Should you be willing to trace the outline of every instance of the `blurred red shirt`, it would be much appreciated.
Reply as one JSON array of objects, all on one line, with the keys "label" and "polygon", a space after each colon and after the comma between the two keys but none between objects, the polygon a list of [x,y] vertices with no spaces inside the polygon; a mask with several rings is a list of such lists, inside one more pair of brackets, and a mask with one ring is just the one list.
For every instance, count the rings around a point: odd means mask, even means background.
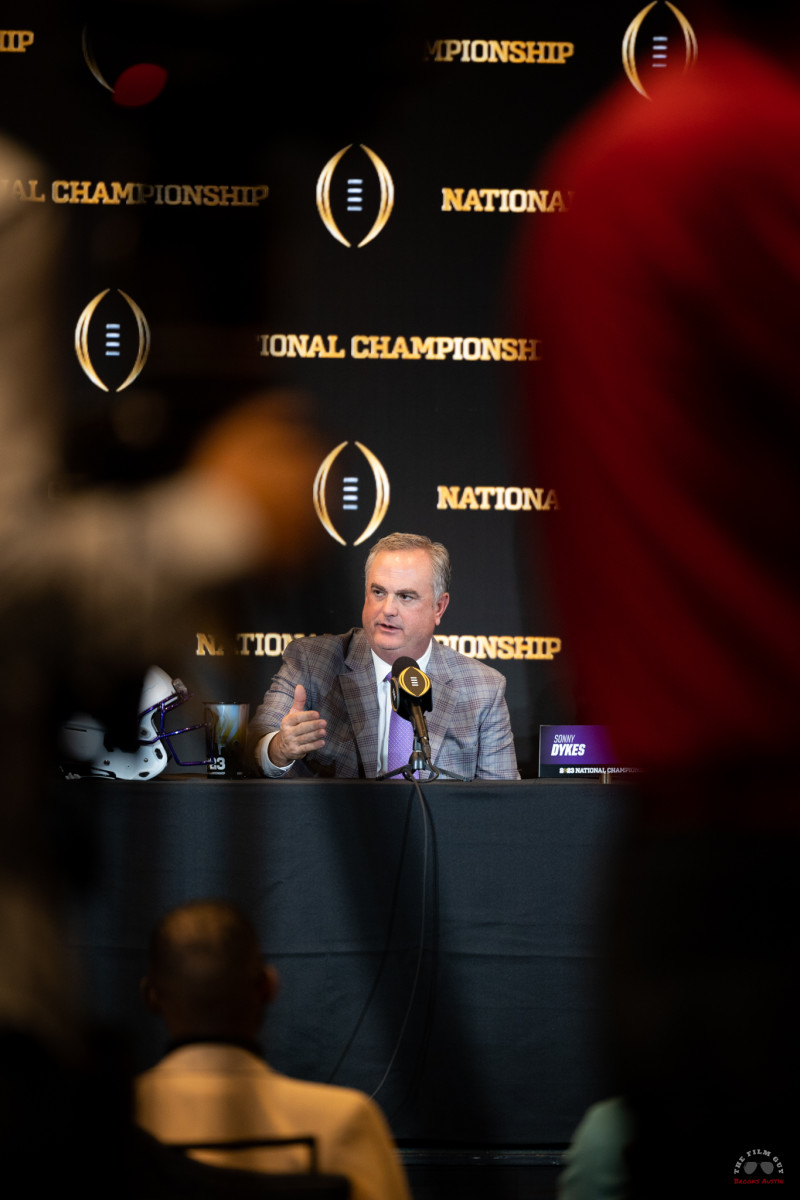
[{"label": "blurred red shirt", "polygon": [[543,361],[531,370],[527,403],[530,454],[556,486],[561,508],[550,523],[552,561],[571,658],[595,720],[608,722],[625,757],[636,765],[673,768],[756,759],[791,762],[800,745],[800,565],[797,546],[800,511],[800,90],[791,74],[743,43],[701,41],[698,65],[684,76],[667,79],[649,101],[624,84],[586,118],[553,156],[546,173],[553,186],[576,193],[569,214],[536,218],[533,238],[523,255],[525,303],[531,328],[543,339]]}]

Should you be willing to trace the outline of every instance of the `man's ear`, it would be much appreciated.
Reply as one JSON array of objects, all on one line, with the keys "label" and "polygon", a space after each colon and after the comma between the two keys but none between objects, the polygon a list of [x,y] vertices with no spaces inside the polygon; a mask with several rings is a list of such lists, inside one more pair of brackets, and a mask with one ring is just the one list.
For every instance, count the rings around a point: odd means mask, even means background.
[{"label": "man's ear", "polygon": [[449,603],[449,593],[443,593],[435,603],[434,608],[436,626],[438,626],[445,611]]},{"label": "man's ear", "polygon": [[140,980],[139,988],[141,997],[146,1007],[153,1013],[159,1014],[162,1008],[156,987],[151,979],[147,975]]}]

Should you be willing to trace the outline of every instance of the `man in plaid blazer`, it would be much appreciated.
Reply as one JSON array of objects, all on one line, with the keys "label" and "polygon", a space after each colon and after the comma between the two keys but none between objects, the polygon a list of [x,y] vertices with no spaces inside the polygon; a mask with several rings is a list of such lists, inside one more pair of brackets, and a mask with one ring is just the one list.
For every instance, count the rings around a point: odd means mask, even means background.
[{"label": "man in plaid blazer", "polygon": [[281,667],[251,722],[250,741],[257,768],[266,776],[373,778],[402,764],[391,760],[388,747],[391,710],[388,677],[393,662],[400,657],[412,657],[431,679],[433,705],[427,719],[433,765],[462,778],[519,779],[509,715],[504,696],[506,680],[499,672],[439,644],[433,636],[449,601],[450,559],[444,546],[419,535],[396,533],[380,540],[367,557],[363,626],[342,634],[295,640],[287,647]]}]

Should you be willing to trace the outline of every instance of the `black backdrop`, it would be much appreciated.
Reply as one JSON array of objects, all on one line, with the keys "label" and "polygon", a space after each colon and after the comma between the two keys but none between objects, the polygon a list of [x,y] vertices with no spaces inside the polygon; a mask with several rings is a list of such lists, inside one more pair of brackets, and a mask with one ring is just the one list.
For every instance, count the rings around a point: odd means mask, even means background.
[{"label": "black backdrop", "polygon": [[[543,524],[558,521],[559,483],[532,445],[520,445],[520,403],[548,405],[536,388],[536,355],[570,352],[568,347],[543,347],[515,310],[512,293],[516,249],[529,222],[569,221],[570,181],[550,178],[544,159],[549,145],[607,84],[625,82],[622,36],[641,8],[636,4],[332,4],[314,8],[253,0],[168,0],[103,4],[11,0],[3,6],[0,70],[2,125],[40,154],[45,165],[36,189],[23,180],[19,203],[47,203],[63,222],[67,249],[57,346],[68,425],[66,472],[71,483],[137,483],[175,467],[206,422],[240,396],[264,386],[291,386],[328,454],[344,443],[322,489],[331,519],[312,549],[313,566],[301,584],[264,578],[242,587],[230,608],[181,633],[170,670],[204,698],[259,701],[287,635],[341,631],[360,620],[362,563],[367,544],[395,528],[424,532],[448,545],[454,562],[453,599],[440,633],[504,671],[522,774],[535,773],[537,725],[574,715],[567,682],[569,649],[552,606],[539,544]],[[668,69],[683,69],[685,34],[662,2],[644,20],[636,42],[640,75],[646,82],[651,35],[668,34]],[[116,103],[111,90],[124,70],[149,61],[166,70],[166,85],[152,102],[131,108]],[[140,306],[152,335],[150,356],[135,382],[115,392],[135,354],[136,328],[119,288]],[[76,324],[87,303],[109,288],[92,319],[87,349],[107,392],[83,372],[73,348]],[[381,232],[359,248],[380,209],[379,174],[362,145],[382,162],[394,201]],[[388,508],[373,536],[356,546],[372,515],[381,469],[390,488]],[[122,320],[121,364],[104,359],[103,321]],[[323,167],[349,145],[330,176],[328,226],[321,219],[316,193]],[[343,357],[288,357],[289,334],[308,349],[323,347]],[[347,180],[359,178],[363,212],[347,212]],[[356,479],[358,511],[343,510],[343,476]],[[400,336],[419,357],[379,358]],[[352,338],[377,339],[368,358],[353,356]],[[548,211],[524,211],[527,188]],[[153,191],[121,191],[133,182]],[[333,222],[352,245],[333,237]]]}]

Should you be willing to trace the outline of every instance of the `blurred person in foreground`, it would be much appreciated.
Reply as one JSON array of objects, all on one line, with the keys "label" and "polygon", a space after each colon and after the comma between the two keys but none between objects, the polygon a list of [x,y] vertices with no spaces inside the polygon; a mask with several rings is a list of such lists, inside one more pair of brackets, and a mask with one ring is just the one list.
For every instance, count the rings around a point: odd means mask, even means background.
[{"label": "blurred person in foreground", "polygon": [[[119,691],[127,684],[130,695],[130,733],[135,742],[136,705],[145,669],[175,645],[163,613],[179,613],[199,591],[265,567],[293,569],[303,561],[314,516],[308,497],[319,457],[308,432],[288,415],[295,397],[265,392],[236,405],[203,433],[183,471],[138,490],[124,491],[108,487],[59,493],[63,413],[59,404],[51,307],[59,258],[58,221],[50,206],[19,202],[8,189],[0,197],[0,621],[4,664],[0,701],[2,728],[15,753],[8,757],[0,821],[0,866],[18,864],[28,836],[35,838],[32,800],[40,799],[52,761],[47,750],[58,722],[80,705],[99,716],[114,709]],[[41,177],[42,165],[14,143],[0,135],[0,176],[13,179]]]},{"label": "blurred person in foreground", "polygon": [[787,1153],[797,1134],[790,1117],[798,1070],[798,810],[795,760],[800,759],[800,584],[796,567],[800,488],[797,459],[800,395],[796,324],[800,305],[800,100],[796,11],[766,3],[752,16],[710,14],[705,26],[697,22],[699,62],[684,75],[666,75],[645,100],[624,79],[555,151],[547,175],[575,193],[571,213],[537,231],[522,257],[526,311],[545,349],[528,394],[530,443],[558,483],[563,506],[551,528],[554,577],[587,720],[608,723],[625,761],[648,770],[619,861],[607,921],[607,999],[611,1064],[632,1118],[631,1195],[670,1195],[689,1172],[700,1190],[731,1186],[736,1158],[758,1144]]},{"label": "blurred person in foreground", "polygon": [[[257,936],[247,917],[235,905],[215,899],[184,904],[163,917],[151,936],[148,975],[141,984],[147,1006],[164,1020],[172,1042],[163,1060],[136,1079],[136,1120],[147,1131],[164,1143],[212,1142],[314,1136],[320,1172],[346,1175],[351,1181],[353,1200],[409,1200],[408,1186],[383,1115],[373,1102],[356,1090],[292,1079],[269,1068],[257,1040],[265,1010],[278,991],[276,970],[263,964]],[[263,1171],[307,1171],[309,1155],[306,1147],[291,1146],[192,1152],[193,1156],[210,1163]]]},{"label": "blurred person in foreground", "polygon": [[[266,391],[235,405],[202,434],[183,470],[138,491],[107,487],[59,492],[63,415],[59,401],[52,302],[59,259],[59,226],[50,206],[20,202],[8,188],[0,197],[0,620],[3,633],[4,673],[0,696],[4,730],[12,730],[23,753],[15,755],[9,792],[18,787],[30,796],[41,755],[24,754],[28,742],[42,743],[40,731],[71,690],[74,702],[110,704],[121,680],[133,675],[137,700],[145,668],[173,641],[162,616],[167,601],[175,614],[203,587],[216,585],[266,566],[288,570],[302,564],[314,520],[310,492],[319,457],[307,430],[289,415],[297,396]],[[43,167],[13,142],[0,136],[0,174],[5,178],[35,178]]]},{"label": "blurred person in foreground", "polygon": [[[181,612],[202,587],[223,583],[265,565],[292,568],[301,560],[311,521],[311,506],[297,503],[298,496],[309,495],[318,457],[306,432],[262,396],[235,407],[204,434],[183,471],[134,493],[90,488],[58,498],[51,487],[62,471],[62,427],[51,309],[59,255],[58,223],[49,205],[19,202],[9,188],[0,194],[0,639],[3,669],[0,690],[0,723],[6,748],[0,815],[0,1108],[3,1117],[2,1154],[23,1159],[29,1171],[46,1171],[55,1159],[32,1152],[42,1142],[66,1155],[77,1153],[73,1121],[87,1119],[80,1012],[62,922],[66,913],[65,876],[85,852],[86,830],[69,828],[62,809],[50,807],[48,791],[55,766],[56,728],[77,709],[92,712],[119,736],[128,728],[135,743],[137,701],[145,669],[154,661],[169,660],[174,634],[164,621],[164,611]],[[15,143],[0,134],[0,179],[41,179],[43,166]]]}]

